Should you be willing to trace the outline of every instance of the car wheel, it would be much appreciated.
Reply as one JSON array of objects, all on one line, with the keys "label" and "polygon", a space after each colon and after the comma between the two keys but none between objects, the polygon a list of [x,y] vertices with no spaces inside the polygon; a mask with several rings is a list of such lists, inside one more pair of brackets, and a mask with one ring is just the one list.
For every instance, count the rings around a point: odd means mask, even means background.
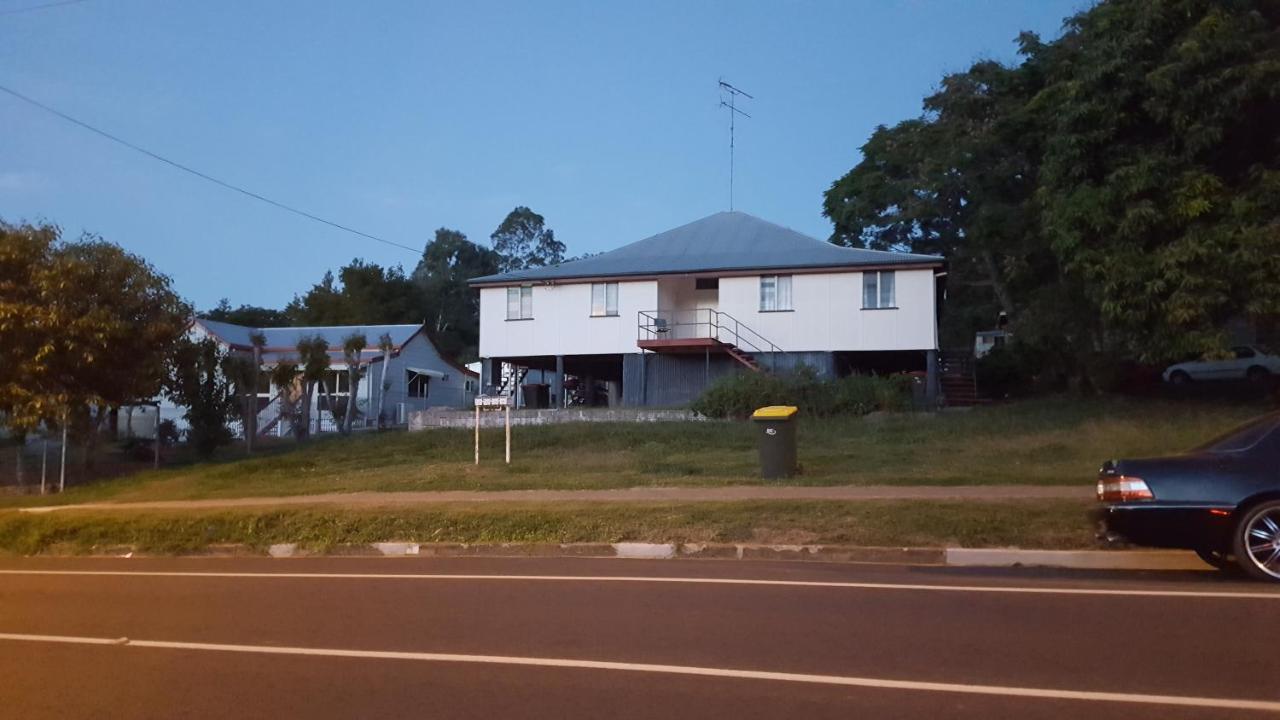
[{"label": "car wheel", "polygon": [[1191,381],[1190,375],[1184,371],[1179,370],[1173,372],[1170,376],[1170,382],[1176,386],[1183,386],[1188,385]]},{"label": "car wheel", "polygon": [[1241,573],[1241,568],[1235,557],[1225,551],[1213,549],[1202,548],[1198,548],[1194,551],[1202,561],[1214,568],[1227,574],[1238,575]]},{"label": "car wheel", "polygon": [[1248,574],[1257,579],[1280,582],[1280,500],[1272,500],[1257,505],[1244,514],[1236,528],[1233,539],[1233,550],[1240,566]]},{"label": "car wheel", "polygon": [[1251,382],[1260,384],[1266,381],[1270,374],[1266,368],[1259,366],[1253,366],[1248,369],[1246,375],[1247,380]]}]

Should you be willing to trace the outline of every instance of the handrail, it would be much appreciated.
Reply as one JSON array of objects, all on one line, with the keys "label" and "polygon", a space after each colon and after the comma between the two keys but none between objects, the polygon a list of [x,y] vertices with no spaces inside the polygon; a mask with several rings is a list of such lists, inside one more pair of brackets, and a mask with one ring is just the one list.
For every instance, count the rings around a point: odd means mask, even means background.
[{"label": "handrail", "polygon": [[[638,341],[666,339],[667,335],[674,333],[673,340],[678,338],[680,328],[694,328],[692,338],[710,338],[750,352],[770,355],[770,366],[776,369],[776,354],[782,352],[781,348],[728,313],[710,308],[638,311]],[[703,327],[707,328],[704,335],[698,330]],[[688,321],[681,318],[693,318]]]}]

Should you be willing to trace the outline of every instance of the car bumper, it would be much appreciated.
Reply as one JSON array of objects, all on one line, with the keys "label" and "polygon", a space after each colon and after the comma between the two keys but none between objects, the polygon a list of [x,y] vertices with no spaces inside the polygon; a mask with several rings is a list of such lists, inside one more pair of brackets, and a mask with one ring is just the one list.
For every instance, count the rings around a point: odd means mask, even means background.
[{"label": "car bumper", "polygon": [[1161,505],[1152,503],[1123,503],[1098,506],[1093,515],[1099,524],[1099,537],[1111,543],[1167,548],[1194,549],[1226,549],[1230,544],[1231,530],[1234,518],[1234,509],[1230,507],[1211,506]]}]

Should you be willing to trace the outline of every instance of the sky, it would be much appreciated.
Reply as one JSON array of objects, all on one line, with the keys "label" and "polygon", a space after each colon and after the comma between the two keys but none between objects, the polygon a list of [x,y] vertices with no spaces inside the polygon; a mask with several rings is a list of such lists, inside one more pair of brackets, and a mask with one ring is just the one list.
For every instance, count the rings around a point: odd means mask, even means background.
[{"label": "sky", "polygon": [[[721,77],[755,96],[739,106],[753,117],[738,120],[734,208],[825,240],[832,227],[821,214],[822,192],[860,160],[859,148],[875,128],[915,116],[942,76],[982,59],[1016,60],[1015,37],[1023,29],[1056,38],[1064,18],[1088,6],[1085,0],[865,0],[740,2],[702,0],[489,2],[241,0],[89,0],[24,12],[51,0],[0,0],[0,84],[186,166],[278,201],[402,245],[420,249],[439,227],[454,228],[483,245],[511,208],[523,204],[542,214],[572,255],[608,250],[729,208],[729,111],[719,107]],[[146,258],[201,310],[226,297],[232,303],[279,307],[352,258],[413,270],[419,255],[321,225],[200,180],[0,93],[0,220],[53,222],[70,238],[90,231]]]}]

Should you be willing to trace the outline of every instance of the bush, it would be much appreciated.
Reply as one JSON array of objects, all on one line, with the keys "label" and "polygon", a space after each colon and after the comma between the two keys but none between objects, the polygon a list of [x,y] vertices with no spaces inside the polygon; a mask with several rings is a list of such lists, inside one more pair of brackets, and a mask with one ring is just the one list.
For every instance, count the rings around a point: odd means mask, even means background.
[{"label": "bush", "polygon": [[795,405],[806,415],[816,417],[839,415],[863,415],[878,410],[899,410],[909,406],[911,378],[905,375],[891,376],[856,375],[838,379],[821,378],[810,368],[802,367],[788,374],[774,374],[762,372],[738,373],[722,378],[705,391],[692,405],[692,409],[707,417],[722,418],[747,418],[756,408],[772,405]]}]

